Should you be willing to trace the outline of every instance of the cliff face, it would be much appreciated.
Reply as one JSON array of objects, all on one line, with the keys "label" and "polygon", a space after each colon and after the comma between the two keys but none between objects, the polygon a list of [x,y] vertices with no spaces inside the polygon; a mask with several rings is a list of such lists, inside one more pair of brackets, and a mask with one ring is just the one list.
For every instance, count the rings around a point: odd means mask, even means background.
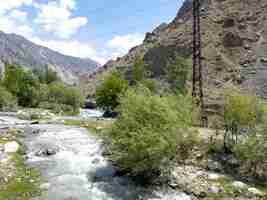
[{"label": "cliff face", "polygon": [[0,72],[3,72],[4,66],[3,64],[4,62],[12,64],[16,64],[26,68],[35,69],[41,68],[47,66],[56,71],[61,78],[64,82],[69,84],[73,84],[78,82],[80,76],[91,71],[100,66],[97,62],[89,59],[84,59],[68,56],[66,56],[42,46],[37,45],[18,35],[12,34],[6,34],[0,31]]},{"label": "cliff face", "polygon": [[[204,89],[205,95],[208,101],[213,102],[220,96],[220,89],[229,82],[231,82],[243,88],[248,89],[255,89],[260,96],[267,99],[267,0],[202,0],[201,11],[201,17],[203,56]],[[105,69],[112,69],[122,67],[126,67],[131,68],[134,59],[138,56],[143,56],[146,63],[150,65],[155,77],[161,76],[164,72],[168,58],[177,54],[181,54],[187,56],[191,56],[192,32],[192,0],[186,0],[173,21],[169,24],[157,29],[151,33],[147,33],[146,37],[142,45],[135,47],[125,56],[114,61],[110,61],[105,65]]]}]

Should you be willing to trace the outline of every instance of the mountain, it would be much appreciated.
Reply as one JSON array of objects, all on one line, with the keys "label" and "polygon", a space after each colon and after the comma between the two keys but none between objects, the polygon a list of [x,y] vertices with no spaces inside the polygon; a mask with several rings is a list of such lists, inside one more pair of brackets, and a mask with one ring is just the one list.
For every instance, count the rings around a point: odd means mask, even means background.
[{"label": "mountain", "polygon": [[[254,89],[261,98],[267,99],[267,0],[201,0],[201,22],[202,34],[204,86],[205,102],[211,106],[215,106],[220,99],[223,86],[231,83],[245,89]],[[114,61],[109,61],[100,71],[111,70],[115,68],[125,68],[130,72],[134,59],[138,56],[142,56],[147,64],[151,67],[154,77],[158,77],[163,76],[168,58],[178,54],[191,57],[192,51],[192,0],[185,0],[175,18],[171,23],[160,26],[150,33],[147,33],[143,43],[132,49],[124,56]]]},{"label": "mountain", "polygon": [[88,58],[84,59],[64,55],[45,47],[37,45],[21,36],[14,34],[6,34],[0,31],[0,68],[3,72],[3,63],[17,64],[17,65],[32,69],[40,69],[46,66],[56,71],[60,77],[65,83],[69,84],[73,84],[78,82],[80,76],[89,72],[95,69],[101,65],[96,62]]}]

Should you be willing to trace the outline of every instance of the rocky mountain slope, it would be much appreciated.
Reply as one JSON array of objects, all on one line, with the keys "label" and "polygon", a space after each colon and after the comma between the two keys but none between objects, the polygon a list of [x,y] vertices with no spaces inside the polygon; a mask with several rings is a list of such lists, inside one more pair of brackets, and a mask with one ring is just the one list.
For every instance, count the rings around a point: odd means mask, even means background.
[{"label": "rocky mountain slope", "polygon": [[93,70],[100,66],[98,63],[90,59],[85,59],[68,56],[63,55],[57,52],[41,46],[35,44],[29,41],[23,37],[15,34],[6,34],[0,31],[0,68],[3,72],[3,63],[7,63],[16,64],[28,68],[32,69],[41,68],[47,66],[57,72],[63,81],[69,84],[73,84],[77,82],[80,76]]},{"label": "rocky mountain slope", "polygon": [[[230,82],[243,88],[256,90],[257,94],[266,99],[267,99],[267,0],[201,0],[201,21],[202,31],[204,76],[204,91],[208,104],[213,104],[220,99],[220,91],[225,85]],[[169,25],[162,25],[157,28],[151,33],[147,33],[145,40],[141,45],[131,49],[127,55],[114,61],[108,62],[101,71],[105,69],[126,68],[130,69],[136,56],[143,56],[146,63],[150,65],[154,76],[157,77],[164,75],[164,71],[168,58],[178,53],[178,54],[190,57],[192,50],[192,16],[191,12],[192,4],[192,0],[185,0],[183,5],[174,20]]]}]

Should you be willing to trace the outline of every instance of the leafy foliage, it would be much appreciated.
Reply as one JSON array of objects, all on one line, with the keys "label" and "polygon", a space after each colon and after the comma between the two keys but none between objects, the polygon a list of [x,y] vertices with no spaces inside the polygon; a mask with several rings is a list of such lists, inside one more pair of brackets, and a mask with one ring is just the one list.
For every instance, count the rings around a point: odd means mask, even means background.
[{"label": "leafy foliage", "polygon": [[173,90],[176,92],[180,92],[185,93],[186,86],[186,82],[188,77],[189,67],[187,60],[182,57],[178,56],[176,56],[175,59],[169,61],[166,70],[167,79],[171,85],[172,90]]},{"label": "leafy foliage", "polygon": [[8,111],[16,109],[17,105],[17,102],[15,97],[3,87],[1,85],[0,87],[0,110],[3,111]]},{"label": "leafy foliage", "polygon": [[73,87],[68,87],[63,84],[64,83],[59,82],[55,82],[48,85],[48,97],[47,102],[49,102],[54,111],[60,112],[60,111],[72,114],[78,113],[81,106],[84,101],[83,97],[77,89]]},{"label": "leafy foliage", "polygon": [[7,65],[5,70],[5,74],[3,82],[3,84],[7,89],[9,91],[15,96],[16,96],[18,100],[18,104],[21,106],[30,107],[36,107],[38,104],[38,100],[39,82],[37,78],[35,77],[31,71],[27,71],[22,69],[22,68],[10,65]]},{"label": "leafy foliage", "polygon": [[142,58],[139,57],[138,56],[134,62],[133,69],[133,81],[136,83],[142,81],[145,77],[145,64]]},{"label": "leafy foliage", "polygon": [[224,102],[224,120],[226,128],[226,132],[225,139],[227,139],[227,133],[229,132],[233,135],[235,136],[235,141],[230,141],[233,143],[237,143],[237,139],[242,129],[250,129],[255,128],[260,111],[260,105],[259,101],[255,95],[244,94],[239,91],[240,90],[234,89],[230,89],[232,90],[226,91]]},{"label": "leafy foliage", "polygon": [[259,130],[250,134],[239,144],[235,145],[234,149],[234,153],[235,153],[237,157],[243,161],[243,165],[255,176],[263,176],[265,171],[267,170],[267,130],[265,127],[263,130]]},{"label": "leafy foliage", "polygon": [[[24,70],[23,68],[11,65],[6,65],[5,75],[3,81],[3,85],[11,94],[17,98],[19,106],[26,107],[39,107],[52,109],[56,112],[63,112],[71,114],[75,114],[79,112],[79,108],[80,108],[83,102],[83,98],[77,88],[65,86],[62,82],[56,80],[58,80],[55,72],[52,71],[47,68],[46,72],[35,71],[34,73],[29,70]],[[10,94],[2,91],[4,94],[2,99],[11,99]]]},{"label": "leafy foliage", "polygon": [[116,72],[113,72],[106,77],[103,82],[96,90],[96,102],[99,107],[105,110],[111,110],[113,111],[119,104],[119,96],[123,94],[127,89],[128,87],[128,83],[126,80],[122,79],[120,75]]},{"label": "leafy foliage", "polygon": [[111,131],[112,144],[111,147],[112,155],[111,157],[122,169],[131,171],[135,175],[142,175],[150,177],[156,172],[168,170],[169,164],[173,161],[177,154],[181,136],[189,132],[189,128],[192,124],[192,115],[194,107],[191,100],[187,97],[179,96],[169,96],[161,97],[158,95],[152,93],[149,89],[142,87],[130,89],[126,92],[125,96],[120,99],[120,105],[119,107],[120,115],[118,119],[114,124]]}]

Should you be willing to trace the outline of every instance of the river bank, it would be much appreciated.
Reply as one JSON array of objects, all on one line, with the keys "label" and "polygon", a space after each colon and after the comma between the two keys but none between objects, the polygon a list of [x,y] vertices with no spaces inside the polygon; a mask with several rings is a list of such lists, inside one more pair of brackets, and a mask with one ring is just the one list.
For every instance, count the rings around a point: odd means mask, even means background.
[{"label": "river bank", "polygon": [[[26,200],[124,200],[196,200],[200,199],[207,200],[212,200],[216,199],[225,200],[246,200],[250,199],[255,200],[265,200],[266,198],[264,191],[251,184],[245,183],[226,174],[222,170],[220,164],[206,158],[197,148],[189,160],[174,167],[170,181],[165,186],[159,185],[145,187],[137,184],[129,177],[116,175],[116,170],[103,154],[105,149],[103,138],[97,135],[111,125],[112,121],[99,118],[100,113],[91,111],[87,113],[84,111],[82,116],[74,117],[57,117],[53,119],[41,121],[31,121],[18,119],[15,114],[0,114],[0,152],[1,174],[4,182],[0,182],[0,200],[13,200],[15,195],[17,199]],[[6,146],[10,142],[15,142],[19,145],[15,152],[6,152]],[[200,162],[208,162],[207,166],[201,166]],[[16,165],[17,161],[12,158],[13,156],[19,160],[20,165]],[[3,187],[7,185],[11,185],[8,190]],[[207,134],[209,130],[201,130]],[[23,184],[27,185],[26,190]],[[17,147],[13,143],[13,148]]]}]

